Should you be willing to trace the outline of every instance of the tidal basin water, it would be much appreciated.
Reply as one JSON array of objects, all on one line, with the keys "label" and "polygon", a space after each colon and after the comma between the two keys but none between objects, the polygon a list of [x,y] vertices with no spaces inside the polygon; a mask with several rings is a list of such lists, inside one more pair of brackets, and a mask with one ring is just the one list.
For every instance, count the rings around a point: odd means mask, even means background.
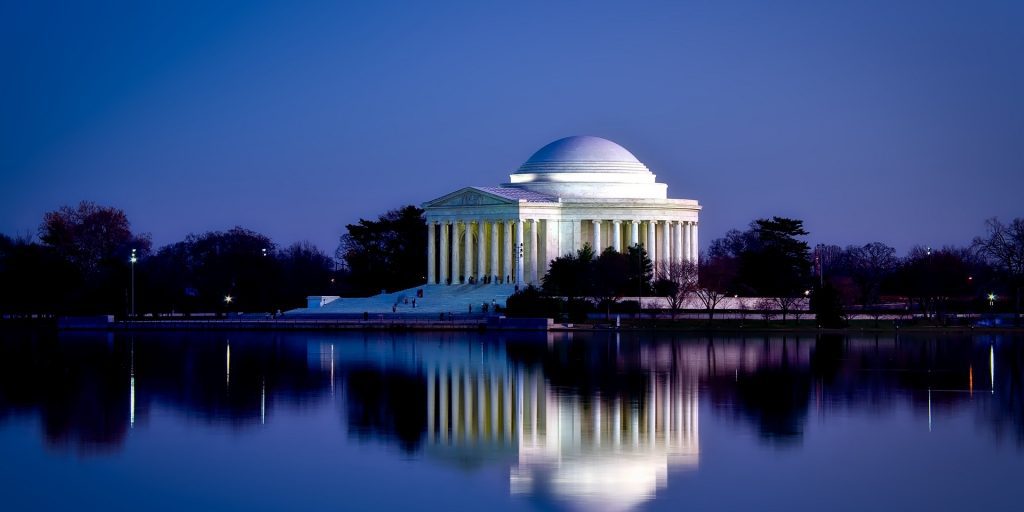
[{"label": "tidal basin water", "polygon": [[1024,510],[1024,338],[1008,336],[865,335],[825,336],[750,332],[744,335],[387,333],[48,333],[0,332],[0,510],[765,510]]}]

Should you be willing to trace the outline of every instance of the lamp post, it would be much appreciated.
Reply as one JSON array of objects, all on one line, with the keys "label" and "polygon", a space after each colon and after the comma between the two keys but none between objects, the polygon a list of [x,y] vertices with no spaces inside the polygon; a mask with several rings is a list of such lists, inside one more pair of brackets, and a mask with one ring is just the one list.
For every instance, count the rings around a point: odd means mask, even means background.
[{"label": "lamp post", "polygon": [[819,287],[823,287],[823,267],[822,254],[823,244],[820,243],[815,246],[814,261],[819,278]]},{"label": "lamp post", "polygon": [[516,269],[517,274],[514,279],[518,282],[522,278],[519,274],[523,273],[525,269],[525,262],[521,265],[517,262],[522,262],[524,258],[524,243],[520,241],[518,248],[518,253]]},{"label": "lamp post", "polygon": [[136,249],[132,248],[131,251],[130,261],[131,267],[131,279],[130,316],[134,318],[135,316],[135,291],[134,272],[134,268],[137,261]]}]

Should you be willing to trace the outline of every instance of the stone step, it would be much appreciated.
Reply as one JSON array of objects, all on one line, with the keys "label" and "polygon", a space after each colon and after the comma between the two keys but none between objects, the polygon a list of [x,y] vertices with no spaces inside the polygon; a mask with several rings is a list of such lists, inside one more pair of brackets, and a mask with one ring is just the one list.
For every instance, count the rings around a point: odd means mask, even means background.
[{"label": "stone step", "polygon": [[[290,311],[287,314],[302,315],[361,314],[365,312],[371,314],[412,314],[445,313],[464,314],[469,313],[472,304],[472,313],[479,313],[483,304],[496,304],[504,307],[506,299],[515,292],[515,285],[505,284],[463,284],[459,285],[426,285],[365,298],[341,298],[318,308],[302,308]],[[419,290],[423,291],[423,297],[416,296]],[[416,307],[411,306],[415,298]]]}]

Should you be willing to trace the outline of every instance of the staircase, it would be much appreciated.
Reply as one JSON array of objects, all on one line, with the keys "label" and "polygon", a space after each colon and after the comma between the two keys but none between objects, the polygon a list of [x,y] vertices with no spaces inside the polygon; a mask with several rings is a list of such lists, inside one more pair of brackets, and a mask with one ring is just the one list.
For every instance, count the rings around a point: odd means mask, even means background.
[{"label": "staircase", "polygon": [[[508,297],[515,292],[515,284],[458,284],[456,285],[426,285],[364,298],[339,298],[319,308],[300,308],[286,312],[286,316],[318,317],[327,315],[336,316],[357,316],[367,313],[374,315],[387,314],[436,316],[442,313],[451,313],[462,316],[469,314],[478,315],[482,313],[482,305],[486,303],[492,313],[494,304],[504,308]],[[417,290],[423,290],[423,297],[417,297]]]}]

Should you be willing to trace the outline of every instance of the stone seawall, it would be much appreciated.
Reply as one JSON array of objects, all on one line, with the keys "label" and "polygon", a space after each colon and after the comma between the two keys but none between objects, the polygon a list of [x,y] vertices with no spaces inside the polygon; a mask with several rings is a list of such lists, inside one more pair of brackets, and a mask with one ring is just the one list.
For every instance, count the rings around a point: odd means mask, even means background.
[{"label": "stone seawall", "polygon": [[[106,326],[98,326],[94,329],[125,330],[478,330],[486,327],[486,320],[482,318],[474,319],[458,319],[450,321],[397,319],[389,320],[316,319],[282,320],[194,320],[119,322]],[[90,327],[77,327],[81,329],[90,329]]]}]

